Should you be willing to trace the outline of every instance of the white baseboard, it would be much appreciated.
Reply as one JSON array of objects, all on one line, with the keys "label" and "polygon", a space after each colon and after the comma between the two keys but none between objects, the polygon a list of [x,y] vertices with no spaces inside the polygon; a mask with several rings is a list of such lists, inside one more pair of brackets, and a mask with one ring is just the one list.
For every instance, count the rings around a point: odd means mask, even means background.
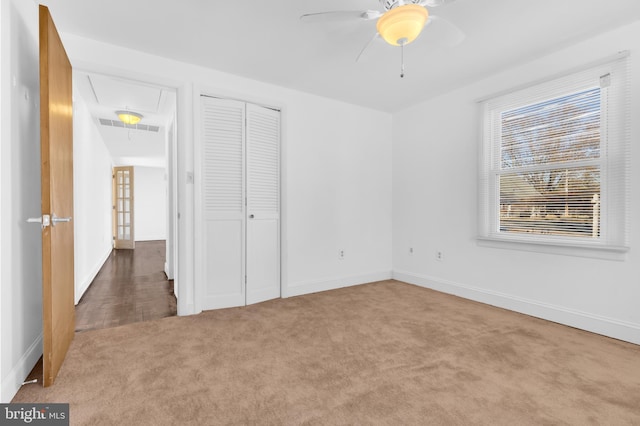
[{"label": "white baseboard", "polygon": [[185,316],[196,315],[202,312],[202,310],[198,311],[197,312],[195,306],[193,303],[184,305],[184,306],[181,304],[179,299],[178,298],[177,309],[177,316]]},{"label": "white baseboard", "polygon": [[0,403],[9,403],[16,394],[24,381],[42,355],[43,351],[42,348],[43,338],[42,333],[30,346],[17,363],[6,376],[2,379],[2,383],[0,387]]},{"label": "white baseboard", "polygon": [[301,295],[324,291],[373,282],[391,279],[392,275],[392,271],[379,271],[377,272],[367,273],[363,274],[312,281],[297,283],[288,286],[282,289],[282,297],[284,298]]},{"label": "white baseboard", "polygon": [[135,235],[135,242],[139,242],[160,241],[166,241],[166,235],[161,235],[157,234],[159,235],[142,235],[144,236]]},{"label": "white baseboard", "polygon": [[592,332],[636,344],[640,344],[640,324],[632,323],[576,310],[560,306],[549,304],[462,284],[422,275],[400,271],[393,271],[393,278],[397,280],[446,293],[498,307]]},{"label": "white baseboard", "polygon": [[172,280],[174,279],[173,272],[169,267],[169,266],[168,262],[165,262],[164,265],[164,272],[167,277],[168,280]]},{"label": "white baseboard", "polygon": [[77,285],[74,300],[75,298],[75,305],[77,305],[81,298],[84,294],[97,275],[104,264],[112,252],[113,248],[109,246],[108,250],[105,251],[99,260],[91,271],[80,281],[80,285]]}]

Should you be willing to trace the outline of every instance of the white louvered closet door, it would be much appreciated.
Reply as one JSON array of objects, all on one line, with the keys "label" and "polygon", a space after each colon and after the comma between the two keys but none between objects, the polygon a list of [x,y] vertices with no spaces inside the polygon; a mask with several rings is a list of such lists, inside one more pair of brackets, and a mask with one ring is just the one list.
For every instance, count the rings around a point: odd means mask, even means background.
[{"label": "white louvered closet door", "polygon": [[245,305],[245,159],[245,103],[201,96],[202,113],[201,180],[202,202],[202,265],[197,266],[201,268],[205,291],[203,309],[212,309]]},{"label": "white louvered closet door", "polygon": [[246,297],[247,305],[280,297],[280,171],[279,167],[280,149],[280,112],[251,104],[246,105],[246,177],[247,187],[246,266],[247,274]]},{"label": "white louvered closet door", "polygon": [[202,190],[202,252],[200,269],[205,288],[204,309],[212,309],[256,303],[280,297],[280,218],[279,214],[280,198],[280,112],[242,102],[202,96],[202,146],[201,150]]}]

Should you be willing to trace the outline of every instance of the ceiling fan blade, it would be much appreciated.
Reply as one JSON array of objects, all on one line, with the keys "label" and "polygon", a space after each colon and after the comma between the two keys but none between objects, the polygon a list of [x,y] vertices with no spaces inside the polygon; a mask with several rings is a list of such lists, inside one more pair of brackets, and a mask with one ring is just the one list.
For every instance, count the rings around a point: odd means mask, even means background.
[{"label": "ceiling fan blade", "polygon": [[444,18],[431,14],[428,19],[425,25],[425,28],[432,25],[436,26],[437,25],[440,30],[439,31],[446,33],[446,44],[450,47],[456,46],[462,43],[466,37],[466,35],[459,27],[452,23],[448,20]]},{"label": "ceiling fan blade", "polygon": [[456,0],[421,0],[418,4],[422,6],[431,7],[437,7],[454,1]]},{"label": "ceiling fan blade", "polygon": [[361,20],[371,20],[376,19],[382,15],[381,12],[373,10],[369,10],[365,11],[335,11],[305,14],[300,17],[302,21],[311,23],[320,22],[332,22],[351,21],[360,19]]},{"label": "ceiling fan blade", "polygon": [[358,55],[356,59],[356,62],[358,62],[364,53],[371,45],[374,41],[380,38],[380,37],[379,33],[376,32],[374,36],[367,42]]}]

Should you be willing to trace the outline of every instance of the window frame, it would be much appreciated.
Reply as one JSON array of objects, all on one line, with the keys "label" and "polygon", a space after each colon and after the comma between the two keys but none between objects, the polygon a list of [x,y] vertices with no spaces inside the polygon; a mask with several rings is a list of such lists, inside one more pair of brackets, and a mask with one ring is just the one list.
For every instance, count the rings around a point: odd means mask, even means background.
[{"label": "window frame", "polygon": [[[478,194],[479,216],[477,241],[479,245],[492,247],[619,260],[623,260],[630,246],[628,241],[630,156],[630,125],[628,52],[621,52],[613,57],[572,70],[566,73],[504,92],[479,101],[481,130],[479,165],[479,183]],[[566,237],[562,236],[504,232],[500,230],[500,204],[499,183],[500,175],[516,171],[501,168],[501,113],[539,103],[600,86],[601,117],[600,140],[600,156],[597,162],[600,173],[600,234],[599,238]],[[552,168],[554,163],[546,163]]]}]

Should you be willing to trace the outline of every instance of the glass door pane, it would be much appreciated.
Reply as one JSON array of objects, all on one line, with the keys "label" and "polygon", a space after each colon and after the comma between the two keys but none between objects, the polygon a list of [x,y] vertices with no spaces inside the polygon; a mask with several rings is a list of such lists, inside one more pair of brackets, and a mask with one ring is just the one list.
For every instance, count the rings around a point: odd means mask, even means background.
[{"label": "glass door pane", "polygon": [[114,179],[114,201],[113,205],[114,215],[114,248],[124,248],[130,249],[134,248],[134,232],[133,228],[134,220],[134,211],[133,186],[134,184],[133,167],[115,167],[113,175]]}]

